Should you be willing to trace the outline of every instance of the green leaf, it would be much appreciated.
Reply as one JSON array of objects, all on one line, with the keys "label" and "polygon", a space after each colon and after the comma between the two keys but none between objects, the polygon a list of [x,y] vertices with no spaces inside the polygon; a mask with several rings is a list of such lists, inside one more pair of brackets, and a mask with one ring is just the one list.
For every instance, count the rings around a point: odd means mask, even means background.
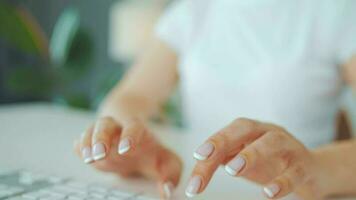
[{"label": "green leaf", "polygon": [[10,5],[0,1],[0,37],[4,38],[5,40],[9,42],[17,48],[28,53],[42,54],[46,51],[44,41],[43,35],[40,34],[41,32],[36,25],[36,24],[28,14],[23,10],[13,7]]}]

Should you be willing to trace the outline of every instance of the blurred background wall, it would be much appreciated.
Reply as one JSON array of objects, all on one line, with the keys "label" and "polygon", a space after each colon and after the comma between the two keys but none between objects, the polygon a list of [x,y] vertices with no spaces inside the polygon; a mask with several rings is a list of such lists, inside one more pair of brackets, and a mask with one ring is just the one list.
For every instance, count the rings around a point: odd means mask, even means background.
[{"label": "blurred background wall", "polygon": [[[155,21],[168,1],[162,0],[108,0],[104,1],[88,0],[8,0],[0,2],[0,16],[7,16],[0,19],[0,103],[8,103],[34,101],[51,101],[83,108],[95,108],[99,102],[114,83],[119,80],[137,53],[138,49],[143,47],[153,27]],[[64,38],[73,33],[67,30],[77,26],[79,34],[69,41],[69,48],[63,44],[67,42]],[[20,26],[14,26],[16,19],[16,14],[23,18],[19,21]],[[145,30],[141,40],[134,32],[139,32]],[[33,41],[35,50],[29,46],[27,39]],[[21,31],[35,34],[16,35]],[[10,12],[15,12],[14,18],[8,17]],[[137,38],[126,38],[133,34]],[[23,10],[27,14],[23,17]],[[75,24],[79,20],[79,25]]]}]

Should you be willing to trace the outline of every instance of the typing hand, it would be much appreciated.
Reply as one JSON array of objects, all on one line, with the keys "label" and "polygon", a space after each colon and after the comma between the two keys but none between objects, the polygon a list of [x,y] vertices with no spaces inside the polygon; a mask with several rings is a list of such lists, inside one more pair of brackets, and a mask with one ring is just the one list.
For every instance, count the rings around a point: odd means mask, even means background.
[{"label": "typing hand", "polygon": [[146,178],[157,180],[160,193],[163,199],[168,199],[171,195],[173,190],[179,182],[182,167],[182,163],[178,156],[160,144],[153,136],[140,120],[136,119],[129,119],[118,122],[111,117],[104,117],[97,120],[82,136],[79,142],[76,143],[75,148],[78,155],[82,158],[85,163],[90,164],[94,167],[100,170],[113,173],[123,177],[142,176]]},{"label": "typing hand", "polygon": [[263,192],[270,199],[278,199],[285,196],[289,193],[299,191],[303,199],[320,199],[318,190],[320,180],[318,177],[318,172],[320,168],[316,158],[311,151],[307,150],[301,143],[282,128],[274,125],[247,119],[238,119],[211,137],[201,146],[195,151],[194,156],[198,161],[193,171],[190,181],[186,190],[186,195],[190,197],[202,192],[208,184],[213,174],[219,165],[225,165],[225,169],[227,173],[233,176],[242,177],[262,185],[264,185]]}]

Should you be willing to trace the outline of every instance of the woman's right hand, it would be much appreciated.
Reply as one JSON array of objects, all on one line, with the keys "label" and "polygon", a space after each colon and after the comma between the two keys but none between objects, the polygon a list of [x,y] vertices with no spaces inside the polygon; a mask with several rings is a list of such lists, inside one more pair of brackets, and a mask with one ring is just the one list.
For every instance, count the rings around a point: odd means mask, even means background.
[{"label": "woman's right hand", "polygon": [[131,118],[124,120],[117,121],[112,117],[102,117],[90,126],[83,134],[80,140],[76,143],[75,148],[77,153],[85,163],[90,164],[97,169],[107,172],[110,172],[126,178],[134,176],[140,176],[158,181],[159,190],[162,198],[167,199],[172,195],[172,191],[177,185],[179,181],[182,169],[182,163],[178,156],[174,153],[160,144],[151,133],[139,119]]}]

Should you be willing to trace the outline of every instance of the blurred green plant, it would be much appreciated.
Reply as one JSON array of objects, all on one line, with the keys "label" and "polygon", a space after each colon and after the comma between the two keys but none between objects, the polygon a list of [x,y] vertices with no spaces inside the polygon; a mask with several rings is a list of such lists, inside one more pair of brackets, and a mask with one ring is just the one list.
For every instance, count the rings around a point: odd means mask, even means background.
[{"label": "blurred green plant", "polygon": [[37,59],[41,66],[15,67],[11,67],[9,72],[5,81],[6,86],[16,93],[23,95],[28,95],[40,97],[40,99],[49,100],[74,106],[84,108],[88,108],[91,106],[90,95],[80,87],[80,80],[90,71],[93,54],[93,44],[89,35],[85,30],[80,27],[80,20],[79,11],[74,8],[69,8],[63,11],[55,25],[50,42],[47,41],[47,38],[34,18],[23,8],[0,2],[0,37],[6,41],[18,50]]},{"label": "blurred green plant", "polygon": [[46,57],[48,52],[46,47],[48,46],[43,33],[42,33],[37,25],[34,21],[32,17],[22,8],[16,8],[10,5],[0,1],[0,36],[12,43],[18,48],[28,53],[31,53],[41,55],[42,57]]},{"label": "blurred green plant", "polygon": [[[11,66],[10,70],[7,75],[6,86],[18,94],[38,97],[41,99],[76,107],[87,108],[95,107],[100,102],[122,75],[122,71],[115,68],[106,70],[104,78],[98,82],[95,98],[91,98],[87,91],[83,90],[83,83],[87,82],[84,79],[92,67],[93,57],[94,52],[93,43],[89,34],[80,25],[80,15],[78,10],[74,8],[68,8],[63,11],[59,17],[53,29],[52,36],[49,41],[34,18],[30,14],[26,9],[1,2],[0,3],[0,38],[6,41],[18,50],[27,55],[30,55],[39,61],[34,64],[23,63],[28,66]],[[182,127],[183,123],[181,112],[180,94],[178,90],[163,107],[163,118],[156,120],[167,122]]]}]

